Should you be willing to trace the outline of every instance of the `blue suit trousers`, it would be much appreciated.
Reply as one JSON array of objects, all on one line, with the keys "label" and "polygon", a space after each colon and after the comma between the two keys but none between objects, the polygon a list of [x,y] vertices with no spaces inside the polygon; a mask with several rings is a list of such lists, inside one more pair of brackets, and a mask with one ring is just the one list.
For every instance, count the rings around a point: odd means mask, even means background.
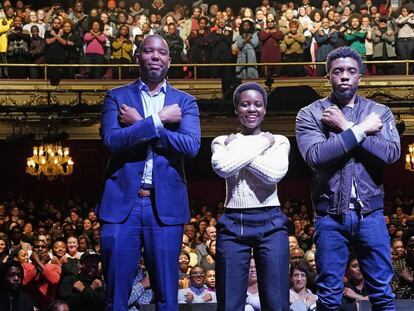
[{"label": "blue suit trousers", "polygon": [[141,248],[144,247],[144,257],[145,265],[149,273],[151,287],[154,292],[156,310],[178,311],[177,297],[178,289],[179,267],[178,259],[182,241],[183,225],[165,225],[160,222],[157,215],[153,198],[149,197],[137,198],[133,208],[127,219],[121,223],[103,223],[101,231],[101,250],[103,267],[106,286],[106,311],[128,311],[128,300],[141,256]]}]

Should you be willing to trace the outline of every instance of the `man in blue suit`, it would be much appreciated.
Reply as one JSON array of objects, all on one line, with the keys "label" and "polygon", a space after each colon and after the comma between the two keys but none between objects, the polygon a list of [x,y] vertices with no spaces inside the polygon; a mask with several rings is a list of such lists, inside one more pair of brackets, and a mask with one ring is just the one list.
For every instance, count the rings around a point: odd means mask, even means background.
[{"label": "man in blue suit", "polygon": [[141,44],[138,57],[140,65],[141,78],[134,83],[110,90],[104,100],[102,118],[102,135],[104,143],[111,154],[106,170],[103,193],[98,206],[98,215],[101,222],[101,250],[106,289],[106,310],[124,311],[128,309],[128,299],[140,260],[141,249],[143,246],[145,263],[149,273],[151,286],[154,292],[157,310],[178,311],[177,299],[179,271],[178,260],[182,240],[183,226],[189,219],[188,199],[182,159],[195,157],[200,147],[200,131],[199,114],[195,98],[170,86],[165,79],[170,63],[168,45],[162,37],[154,35],[145,38]]}]

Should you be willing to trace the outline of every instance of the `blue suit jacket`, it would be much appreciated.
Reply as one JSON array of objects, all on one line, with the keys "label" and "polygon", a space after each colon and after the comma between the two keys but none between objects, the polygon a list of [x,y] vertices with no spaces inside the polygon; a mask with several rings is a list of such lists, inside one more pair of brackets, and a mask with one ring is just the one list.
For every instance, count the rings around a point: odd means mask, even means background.
[{"label": "blue suit jacket", "polygon": [[141,186],[142,176],[147,155],[148,145],[153,147],[153,181],[155,192],[155,204],[157,213],[161,222],[167,225],[185,224],[189,219],[188,197],[183,164],[183,157],[191,158],[196,156],[200,146],[200,134],[199,111],[194,97],[186,93],[173,88],[167,83],[164,106],[178,104],[182,112],[182,122],[175,124],[165,124],[158,134],[151,117],[147,117],[130,126],[124,126],[119,123],[118,114],[121,105],[125,104],[135,108],[143,117],[144,113],[140,93],[137,82],[109,90],[104,100],[102,116],[102,135],[104,143],[111,153],[106,170],[102,195],[97,207],[98,219],[111,223],[119,223],[124,221],[129,215]]}]

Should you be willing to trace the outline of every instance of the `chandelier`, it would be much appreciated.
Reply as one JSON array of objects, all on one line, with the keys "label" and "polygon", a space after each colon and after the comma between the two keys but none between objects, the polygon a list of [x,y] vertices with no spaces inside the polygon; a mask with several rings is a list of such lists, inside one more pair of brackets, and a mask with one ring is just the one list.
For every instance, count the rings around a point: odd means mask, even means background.
[{"label": "chandelier", "polygon": [[414,144],[410,144],[408,147],[409,151],[409,154],[406,154],[405,159],[406,164],[405,165],[405,169],[410,171],[414,172]]},{"label": "chandelier", "polygon": [[40,178],[42,174],[48,178],[48,180],[52,180],[56,178],[61,175],[64,176],[72,174],[73,168],[74,163],[69,155],[69,147],[63,147],[59,144],[43,144],[39,147],[35,146],[33,148],[33,156],[27,158],[27,162],[26,173]]}]

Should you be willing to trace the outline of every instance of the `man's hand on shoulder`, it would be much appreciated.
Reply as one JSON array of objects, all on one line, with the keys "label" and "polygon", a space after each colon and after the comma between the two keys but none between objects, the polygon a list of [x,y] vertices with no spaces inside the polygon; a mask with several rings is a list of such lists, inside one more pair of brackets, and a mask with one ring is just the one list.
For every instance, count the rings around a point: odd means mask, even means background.
[{"label": "man's hand on shoulder", "polygon": [[336,106],[331,106],[326,109],[325,110],[322,115],[321,121],[333,129],[343,131],[351,127],[352,127],[353,123],[352,122],[345,119],[345,117],[340,109]]},{"label": "man's hand on shoulder", "polygon": [[181,122],[182,118],[182,114],[181,109],[178,105],[179,104],[172,104],[174,105],[169,105],[164,107],[158,114],[160,119],[163,124],[168,123],[177,123]]},{"label": "man's hand on shoulder", "polygon": [[119,122],[123,124],[129,126],[133,124],[138,121],[142,120],[143,119],[136,109],[133,107],[127,106],[129,105],[122,104],[119,110]]},{"label": "man's hand on shoulder", "polygon": [[362,122],[358,124],[360,128],[366,135],[370,135],[378,133],[382,129],[383,125],[381,120],[378,114],[374,112],[371,112]]}]

